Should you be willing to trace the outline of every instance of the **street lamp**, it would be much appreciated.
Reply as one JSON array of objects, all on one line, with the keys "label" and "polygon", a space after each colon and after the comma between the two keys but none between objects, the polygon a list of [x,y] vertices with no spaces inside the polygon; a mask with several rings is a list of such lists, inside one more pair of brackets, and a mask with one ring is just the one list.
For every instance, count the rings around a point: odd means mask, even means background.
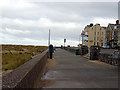
[{"label": "street lamp", "polygon": [[66,39],[64,39],[64,46],[65,48]]}]

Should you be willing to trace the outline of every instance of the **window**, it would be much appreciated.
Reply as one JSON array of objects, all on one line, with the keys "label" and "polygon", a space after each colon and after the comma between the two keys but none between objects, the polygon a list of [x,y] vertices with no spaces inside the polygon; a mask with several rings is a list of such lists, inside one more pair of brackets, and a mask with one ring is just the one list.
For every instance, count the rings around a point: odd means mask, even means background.
[{"label": "window", "polygon": [[96,34],[99,35],[99,32]]},{"label": "window", "polygon": [[95,46],[95,41],[94,44]]},{"label": "window", "polygon": [[103,43],[101,43],[101,46],[103,46]]},{"label": "window", "polygon": [[97,46],[99,46],[99,42],[97,42]]},{"label": "window", "polygon": [[103,31],[102,34],[103,36]]},{"label": "window", "polygon": [[97,37],[97,40],[99,40],[99,37]]},{"label": "window", "polygon": [[103,37],[101,37],[101,41],[103,41]]},{"label": "window", "polygon": [[94,32],[94,35],[96,35],[96,32]]},{"label": "window", "polygon": [[96,40],[96,37],[94,37],[94,40]]}]

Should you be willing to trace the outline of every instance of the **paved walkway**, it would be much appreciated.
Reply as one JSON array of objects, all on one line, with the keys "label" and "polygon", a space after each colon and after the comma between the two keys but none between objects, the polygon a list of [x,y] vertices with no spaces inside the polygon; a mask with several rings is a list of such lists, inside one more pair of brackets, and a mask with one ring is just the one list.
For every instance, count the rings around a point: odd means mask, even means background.
[{"label": "paved walkway", "polygon": [[57,65],[53,68],[49,70],[48,71],[44,77],[44,79],[54,81],[52,84],[45,87],[43,87],[43,89],[48,88],[117,88],[118,86],[118,74],[117,67],[110,65],[102,63],[98,61],[92,61],[84,58],[80,56],[76,56],[75,54],[61,49],[57,49],[54,55],[54,57],[57,63]]}]

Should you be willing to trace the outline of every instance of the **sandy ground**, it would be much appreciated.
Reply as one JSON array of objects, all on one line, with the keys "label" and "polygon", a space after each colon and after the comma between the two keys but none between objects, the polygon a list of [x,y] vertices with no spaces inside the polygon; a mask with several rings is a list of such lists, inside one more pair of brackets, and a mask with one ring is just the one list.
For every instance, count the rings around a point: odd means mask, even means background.
[{"label": "sandy ground", "polygon": [[42,76],[43,78],[39,78],[37,85],[34,87],[39,88],[40,88],[52,85],[54,82],[53,80],[48,80],[44,79],[44,75],[45,75],[48,70],[54,68],[55,67],[57,63],[55,59],[54,58],[52,59],[48,59],[46,65],[45,69],[43,71],[43,75]]},{"label": "sandy ground", "polygon": [[47,61],[46,68],[50,69],[55,67],[55,66],[57,63],[54,58],[52,59],[48,59]]}]

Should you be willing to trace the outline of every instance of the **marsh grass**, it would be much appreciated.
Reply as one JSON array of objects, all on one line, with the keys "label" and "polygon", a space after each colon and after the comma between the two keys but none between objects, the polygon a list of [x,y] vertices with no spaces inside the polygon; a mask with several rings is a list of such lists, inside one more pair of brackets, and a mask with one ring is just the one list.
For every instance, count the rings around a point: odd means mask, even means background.
[{"label": "marsh grass", "polygon": [[23,53],[25,54],[18,54],[20,53],[14,54],[9,53],[5,54],[2,54],[2,61],[3,59],[2,64],[2,69],[6,71],[6,70],[10,70],[14,69],[22,64],[23,64],[27,61],[31,59],[31,54]]},{"label": "marsh grass", "polygon": [[[42,51],[47,49],[49,47],[43,46],[31,46],[17,45],[2,45],[2,51],[4,52],[5,51],[9,51],[9,52],[2,53],[2,69],[3,71],[12,70],[18,67],[26,62],[31,59],[31,56],[34,55],[38,54],[38,51],[41,51],[42,53]],[[17,53],[12,53],[12,51],[21,51],[24,53],[15,52]]]}]

